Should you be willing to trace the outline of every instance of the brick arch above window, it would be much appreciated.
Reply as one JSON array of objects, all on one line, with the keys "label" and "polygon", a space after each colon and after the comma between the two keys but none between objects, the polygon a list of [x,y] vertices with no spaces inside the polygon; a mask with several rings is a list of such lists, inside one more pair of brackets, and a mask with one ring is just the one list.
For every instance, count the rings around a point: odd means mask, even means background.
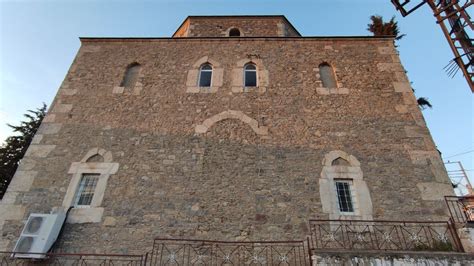
[{"label": "brick arch above window", "polygon": [[[224,70],[220,63],[213,59],[208,56],[203,56],[196,61],[188,71],[187,75],[186,84],[186,93],[214,93],[218,91],[222,87],[223,83],[223,76]],[[199,87],[199,72],[202,65],[209,64],[212,66],[212,83],[210,87]]]},{"label": "brick arch above window", "polygon": [[[262,60],[258,58],[252,59],[247,58],[237,61],[235,66],[232,70],[232,92],[235,93],[249,92],[256,91],[260,93],[264,93],[269,84],[269,73],[264,64]],[[244,82],[244,67],[249,64],[254,64],[257,69],[257,87],[246,88]]]}]

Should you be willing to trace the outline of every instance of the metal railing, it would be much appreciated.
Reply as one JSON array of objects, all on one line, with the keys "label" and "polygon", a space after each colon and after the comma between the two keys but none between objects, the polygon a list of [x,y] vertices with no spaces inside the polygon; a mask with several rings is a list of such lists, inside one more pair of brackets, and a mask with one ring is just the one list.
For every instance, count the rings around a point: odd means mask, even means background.
[{"label": "metal railing", "polygon": [[405,221],[387,221],[355,220],[310,220],[311,246],[311,250],[378,250],[401,251],[427,251],[462,252],[463,250],[459,238],[453,225],[447,222],[427,222]]},{"label": "metal railing", "polygon": [[[33,253],[11,252],[0,252],[0,266],[19,265],[105,265],[132,266],[139,266],[146,265],[147,255],[129,255],[107,254],[74,254],[52,253]],[[24,256],[37,257],[42,257],[40,258],[19,258]]]},{"label": "metal railing", "polygon": [[455,196],[445,196],[445,201],[448,207],[451,217],[455,224],[463,226],[467,223],[474,223],[474,196],[465,196],[461,197]]},{"label": "metal railing", "polygon": [[307,242],[303,241],[276,241],[254,242],[238,242],[218,241],[196,240],[168,239],[161,239],[159,238],[154,240],[153,250],[150,257],[150,261],[151,265],[310,265],[310,256]]}]

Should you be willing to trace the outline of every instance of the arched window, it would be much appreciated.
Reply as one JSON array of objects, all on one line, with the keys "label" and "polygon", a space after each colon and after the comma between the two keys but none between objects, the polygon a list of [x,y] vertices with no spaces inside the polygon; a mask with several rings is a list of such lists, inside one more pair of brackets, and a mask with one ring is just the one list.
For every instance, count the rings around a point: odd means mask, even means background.
[{"label": "arched window", "polygon": [[333,68],[327,63],[323,63],[319,65],[319,70],[320,78],[322,82],[323,87],[328,88],[337,88],[337,84],[336,79]]},{"label": "arched window", "polygon": [[249,63],[244,66],[244,86],[247,87],[257,87],[257,70],[256,65],[252,63]]},{"label": "arched window", "polygon": [[229,32],[229,36],[232,37],[238,37],[242,34],[240,34],[240,30],[236,28],[232,28]]},{"label": "arched window", "polygon": [[206,63],[202,65],[199,72],[199,87],[211,87],[212,75],[212,66],[208,63]]},{"label": "arched window", "polygon": [[131,88],[133,88],[135,85],[138,79],[139,73],[141,68],[140,64],[139,64],[135,62],[129,65],[126,70],[122,81],[120,87]]}]

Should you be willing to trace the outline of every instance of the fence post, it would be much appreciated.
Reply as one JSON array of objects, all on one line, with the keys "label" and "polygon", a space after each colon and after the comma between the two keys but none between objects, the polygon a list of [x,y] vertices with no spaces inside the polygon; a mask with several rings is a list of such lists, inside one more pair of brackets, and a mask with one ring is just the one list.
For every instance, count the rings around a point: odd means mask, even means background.
[{"label": "fence post", "polygon": [[[147,251],[144,256],[144,260],[142,265],[146,266],[147,265],[148,253]],[[143,257],[142,258],[143,260]]]},{"label": "fence post", "polygon": [[456,228],[453,218],[451,216],[447,222],[448,228],[450,231],[453,238],[454,242],[456,246],[457,251],[464,252],[464,248],[461,241]]}]

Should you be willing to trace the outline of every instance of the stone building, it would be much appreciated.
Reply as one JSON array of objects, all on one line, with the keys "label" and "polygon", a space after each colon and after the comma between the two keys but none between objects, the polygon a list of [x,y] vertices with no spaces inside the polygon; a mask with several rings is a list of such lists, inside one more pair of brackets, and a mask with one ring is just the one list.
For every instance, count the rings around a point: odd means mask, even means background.
[{"label": "stone building", "polygon": [[305,239],[311,232],[308,220],[380,220],[447,221],[449,216],[443,197],[453,194],[451,184],[416,101],[391,37],[303,37],[284,16],[189,16],[171,38],[81,38],[81,46],[44,120],[0,205],[0,250],[12,250],[30,214],[69,209],[66,222],[55,249],[63,252],[140,254],[150,251],[155,237],[237,241],[288,240]]}]

